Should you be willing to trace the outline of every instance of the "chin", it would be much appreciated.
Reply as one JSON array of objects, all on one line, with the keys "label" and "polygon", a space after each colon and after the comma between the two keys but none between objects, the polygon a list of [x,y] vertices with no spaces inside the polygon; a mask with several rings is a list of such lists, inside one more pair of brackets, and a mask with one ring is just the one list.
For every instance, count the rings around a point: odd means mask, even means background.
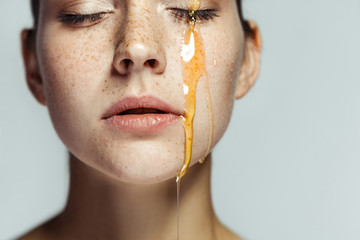
[{"label": "chin", "polygon": [[99,156],[94,159],[83,160],[84,163],[89,166],[115,180],[123,183],[149,185],[147,184],[154,184],[167,181],[173,179],[175,180],[176,176],[182,167],[183,166],[184,152],[183,148],[164,148],[164,146],[158,149],[156,145],[143,145],[139,144],[127,144],[127,147],[119,148],[103,152],[104,156]]},{"label": "chin", "polygon": [[[93,136],[89,136],[78,134],[83,139],[87,139],[87,141],[77,139],[77,141],[67,141],[65,137],[63,142],[76,158],[88,166],[102,174],[115,180],[123,183],[148,185],[174,180],[182,168],[184,163],[184,131],[181,124],[174,124],[174,126],[155,134],[136,137],[132,134],[126,134],[116,131],[110,133],[107,131],[93,131]],[[208,137],[202,138],[200,132],[205,132],[206,129],[203,129],[195,128],[197,133],[194,140],[193,149],[193,159],[191,165],[199,161],[206,153],[208,145]]]},{"label": "chin", "polygon": [[178,174],[179,168],[173,164],[175,166],[165,166],[154,168],[134,168],[122,165],[118,167],[115,163],[113,166],[109,166],[109,168],[104,171],[105,174],[119,182],[131,184],[148,185],[155,184],[168,181],[172,179],[176,180],[176,175]]},{"label": "chin", "polygon": [[166,169],[162,170],[164,171],[157,171],[157,173],[150,173],[146,175],[140,175],[135,172],[125,172],[125,173],[120,170],[120,176],[119,174],[118,176],[119,172],[114,173],[113,176],[116,180],[122,182],[122,183],[140,185],[151,185],[174,180],[172,181],[175,183],[177,173],[179,172],[175,171],[166,171]]}]

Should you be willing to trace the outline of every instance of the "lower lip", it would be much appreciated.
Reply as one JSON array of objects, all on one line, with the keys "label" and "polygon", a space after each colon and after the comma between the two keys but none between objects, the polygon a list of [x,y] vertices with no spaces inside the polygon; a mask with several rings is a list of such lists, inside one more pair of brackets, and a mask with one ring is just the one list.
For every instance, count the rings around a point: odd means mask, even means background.
[{"label": "lower lip", "polygon": [[113,128],[124,132],[141,133],[150,133],[159,131],[167,127],[179,119],[179,116],[172,114],[141,114],[137,115],[136,114],[132,115],[119,115],[113,116],[105,120],[107,125]]}]

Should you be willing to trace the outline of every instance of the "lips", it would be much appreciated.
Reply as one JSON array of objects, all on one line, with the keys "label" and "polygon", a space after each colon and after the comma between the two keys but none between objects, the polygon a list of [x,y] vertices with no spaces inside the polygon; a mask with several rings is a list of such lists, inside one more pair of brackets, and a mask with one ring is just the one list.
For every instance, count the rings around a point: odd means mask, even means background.
[{"label": "lips", "polygon": [[105,113],[102,118],[108,126],[116,130],[119,130],[124,132],[149,133],[158,131],[167,127],[179,119],[181,113],[163,101],[155,97],[149,96],[145,96],[140,98],[134,97],[127,97],[114,104]]}]

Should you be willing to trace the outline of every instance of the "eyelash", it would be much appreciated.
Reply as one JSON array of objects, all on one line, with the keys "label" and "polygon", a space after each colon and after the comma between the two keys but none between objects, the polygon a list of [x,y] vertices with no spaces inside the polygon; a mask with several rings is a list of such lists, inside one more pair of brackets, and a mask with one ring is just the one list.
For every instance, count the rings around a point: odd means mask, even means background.
[{"label": "eyelash", "polygon": [[66,14],[60,15],[59,19],[61,23],[62,22],[68,24],[72,24],[74,25],[87,22],[91,23],[95,23],[103,18],[106,13],[97,13],[93,14]]},{"label": "eyelash", "polygon": [[[95,23],[102,19],[106,13],[97,13],[93,14],[63,14],[59,16],[59,21],[68,24],[74,25],[84,23],[86,22],[91,23]],[[196,20],[207,21],[211,20],[214,18],[220,16],[216,13],[216,9],[208,9],[206,10],[200,10],[196,11],[195,18]],[[180,20],[190,20],[190,18],[189,11],[184,9],[174,8],[170,8],[170,9],[175,17]]]},{"label": "eyelash", "polygon": [[[214,19],[215,17],[219,17],[219,15],[215,12],[218,12],[214,9],[207,9],[205,10],[200,10],[196,11],[195,15],[195,19],[198,20],[203,21],[208,21]],[[175,17],[180,20],[190,20],[190,18],[189,11],[184,9],[174,8],[170,8],[170,9]]]}]

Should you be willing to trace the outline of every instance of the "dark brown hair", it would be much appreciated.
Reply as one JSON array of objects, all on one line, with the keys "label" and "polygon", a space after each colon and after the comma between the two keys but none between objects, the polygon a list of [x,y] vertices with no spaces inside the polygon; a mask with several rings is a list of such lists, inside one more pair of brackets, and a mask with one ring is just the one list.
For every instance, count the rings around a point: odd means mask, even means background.
[{"label": "dark brown hair", "polygon": [[[244,19],[243,14],[241,0],[236,0],[238,11],[238,12],[242,26],[246,35],[249,36],[253,35],[252,34],[251,28],[249,26],[248,22]],[[34,23],[34,28],[35,30],[38,24],[39,10],[39,0],[31,0],[31,7]]]},{"label": "dark brown hair", "polygon": [[242,6],[242,0],[236,0],[238,12],[241,23],[244,31],[247,36],[253,36],[253,33],[251,29],[247,20],[246,21],[243,15]]}]

